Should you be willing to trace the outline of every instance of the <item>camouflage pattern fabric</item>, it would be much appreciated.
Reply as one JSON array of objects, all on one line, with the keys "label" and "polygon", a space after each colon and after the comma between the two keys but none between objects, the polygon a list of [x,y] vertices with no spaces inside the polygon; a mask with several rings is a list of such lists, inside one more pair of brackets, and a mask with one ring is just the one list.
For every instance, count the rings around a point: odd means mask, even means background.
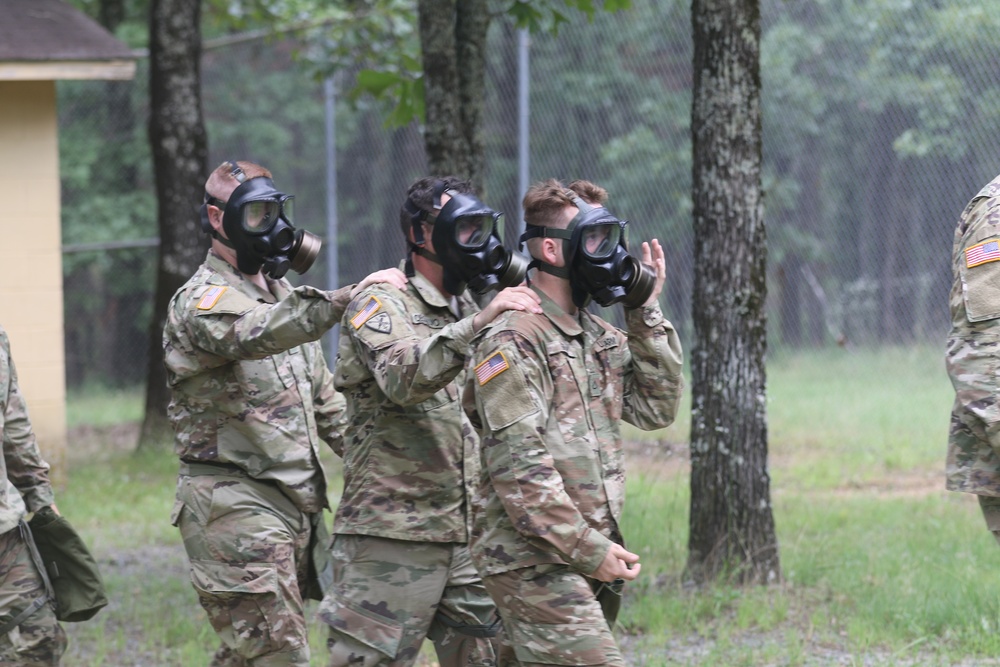
[{"label": "camouflage pattern fabric", "polygon": [[[460,405],[459,390],[472,333],[472,316],[480,310],[468,295],[448,300],[419,273],[414,274],[404,292],[375,285],[355,298],[344,315],[335,378],[336,387],[347,396],[349,420],[344,449],[344,489],[335,517],[334,584],[323,603],[321,617],[332,629],[331,664],[412,664],[425,633],[435,642],[442,665],[493,665],[490,640],[457,635],[443,628],[441,614],[460,623],[492,615],[494,607],[472,565],[459,560],[467,558],[468,518],[467,497],[478,466],[477,439]],[[359,544],[379,553],[362,557],[354,551]]]},{"label": "camouflage pattern fabric", "polygon": [[464,398],[466,408],[481,433],[482,476],[477,491],[471,549],[475,564],[484,577],[539,564],[565,564],[578,573],[589,574],[599,566],[613,542],[624,543],[618,525],[624,501],[625,475],[620,423],[622,419],[644,430],[669,426],[676,414],[683,384],[680,341],[672,325],[663,316],[658,305],[625,311],[627,335],[585,310],[573,318],[539,290],[543,314],[510,311],[485,328],[474,352]]},{"label": "camouflage pattern fabric", "polygon": [[311,517],[299,509],[274,483],[258,481],[242,475],[183,475],[179,477],[173,520],[180,528],[190,565],[192,583],[215,631],[236,656],[217,655],[214,664],[241,664],[237,656],[253,667],[274,666],[309,666],[309,650],[304,612],[304,589],[308,576]]},{"label": "camouflage pattern fabric", "polygon": [[17,372],[12,358],[9,339],[5,330],[0,326],[0,431],[2,435],[3,455],[0,459],[0,471],[4,479],[0,483],[0,533],[6,533],[14,529],[28,511],[34,511],[54,503],[54,494],[48,477],[49,465],[42,459],[23,396],[19,390]]},{"label": "camouflage pattern fabric", "polygon": [[953,278],[950,300],[952,326],[947,343],[946,366],[955,391],[955,398],[951,415],[946,465],[946,487],[950,490],[1000,498],[1000,414],[998,376],[1000,369],[1000,177],[996,177],[971,200],[961,215],[955,231],[952,260]]},{"label": "camouflage pattern fabric", "polygon": [[543,564],[509,571],[484,578],[484,582],[504,619],[505,635],[498,662],[499,667],[527,667],[561,665],[625,667],[625,663],[589,580],[564,565]]},{"label": "camouflage pattern fabric", "polygon": [[[6,634],[0,637],[0,666],[39,667],[56,667],[67,646],[66,636],[55,616],[53,602],[49,602]],[[15,528],[0,535],[0,625],[9,621],[39,597],[46,594],[44,583],[33,561],[19,530]]]},{"label": "camouflage pattern fabric", "polygon": [[489,640],[468,635],[456,629],[453,625],[488,626],[495,622],[495,608],[473,566],[466,546],[460,544],[418,543],[359,535],[336,535],[332,549],[336,585],[320,606],[319,617],[330,626],[330,667],[406,667],[416,662],[425,635],[434,642],[440,667],[492,667],[496,664],[493,644]]},{"label": "camouflage pattern fabric", "polygon": [[453,312],[447,299],[419,273],[411,277],[405,291],[376,284],[354,298],[344,316],[335,371],[335,387],[346,395],[349,419],[344,448],[344,490],[335,515],[334,534],[365,534],[411,541],[466,542],[468,538],[466,512],[467,487],[475,477],[478,442],[462,409],[458,394],[472,332],[472,316],[480,310],[467,294],[457,298],[458,312]]},{"label": "camouflage pattern fabric", "polygon": [[1000,545],[1000,497],[992,496],[979,495],[977,496],[987,527],[996,540]]},{"label": "camouflage pattern fabric", "polygon": [[236,465],[254,478],[275,481],[303,512],[315,513],[327,506],[325,477],[319,463],[318,450],[321,440],[340,453],[344,398],[336,393],[318,340],[342,315],[351,287],[330,293],[306,286],[293,289],[285,280],[266,280],[273,295],[262,291],[211,250],[205,263],[174,296],[169,305],[163,340],[168,382],[173,393],[168,412],[175,431],[175,452],[185,461]]},{"label": "camouflage pattern fabric", "polygon": [[[340,454],[345,401],[335,390],[318,339],[342,317],[352,286],[331,293],[306,286],[293,289],[287,281],[266,279],[269,291],[264,292],[211,250],[205,262],[170,301],[163,341],[168,380],[173,394],[168,413],[174,427],[176,451],[183,463],[172,520],[180,527],[191,567],[192,582],[214,627],[227,646],[249,665],[308,665],[308,648],[303,610],[303,591],[308,584],[310,519],[327,507],[325,476],[319,461],[319,446],[323,442]],[[197,474],[182,471],[203,465]],[[228,659],[222,650],[219,664]]]}]

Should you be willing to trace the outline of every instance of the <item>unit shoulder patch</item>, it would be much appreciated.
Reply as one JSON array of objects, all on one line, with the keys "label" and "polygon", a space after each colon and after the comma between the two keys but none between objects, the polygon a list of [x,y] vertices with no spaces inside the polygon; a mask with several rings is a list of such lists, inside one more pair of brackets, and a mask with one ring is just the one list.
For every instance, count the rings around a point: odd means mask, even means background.
[{"label": "unit shoulder patch", "polygon": [[219,300],[228,287],[224,286],[213,286],[207,291],[205,293],[197,304],[197,309],[202,310],[211,310]]},{"label": "unit shoulder patch", "polygon": [[992,239],[975,245],[970,247],[965,250],[965,254],[967,266],[969,268],[990,262],[1000,261],[1000,240],[996,239]]},{"label": "unit shoulder patch", "polygon": [[382,312],[371,317],[365,322],[365,326],[379,333],[387,334],[391,333],[392,327],[391,316],[386,312]]},{"label": "unit shoulder patch", "polygon": [[362,308],[352,317],[350,321],[354,328],[358,329],[366,323],[382,306],[381,302],[376,297],[371,296]]},{"label": "unit shoulder patch", "polygon": [[497,351],[488,358],[475,367],[475,373],[480,386],[484,385],[492,379],[510,368],[506,358],[501,351]]}]

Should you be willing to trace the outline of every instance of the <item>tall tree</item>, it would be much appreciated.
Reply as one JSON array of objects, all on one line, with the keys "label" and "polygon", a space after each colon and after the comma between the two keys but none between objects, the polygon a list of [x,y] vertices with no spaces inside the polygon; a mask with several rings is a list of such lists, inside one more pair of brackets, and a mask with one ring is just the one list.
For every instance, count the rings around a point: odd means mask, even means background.
[{"label": "tall tree", "polygon": [[149,136],[152,150],[158,207],[159,255],[153,315],[150,327],[149,356],[145,412],[139,444],[140,448],[161,446],[169,441],[170,428],[166,413],[169,396],[164,369],[161,339],[169,299],[194,271],[202,260],[207,249],[207,237],[201,231],[194,204],[202,198],[206,170],[207,140],[201,102],[200,67],[201,43],[200,22],[201,0],[152,0],[150,15],[150,109]]},{"label": "tall tree", "polygon": [[692,0],[693,55],[692,140],[692,186],[695,262],[693,314],[695,337],[692,354],[691,497],[688,572],[698,582],[726,575],[741,583],[764,583],[781,577],[767,470],[765,269],[766,251],[761,192],[760,20],[759,0]]},{"label": "tall tree", "polygon": [[418,0],[420,44],[423,58],[424,94],[426,113],[425,142],[430,172],[437,175],[456,174],[467,176],[477,191],[482,192],[485,157],[482,133],[482,120],[485,97],[485,57],[486,39],[491,19],[487,0]]}]

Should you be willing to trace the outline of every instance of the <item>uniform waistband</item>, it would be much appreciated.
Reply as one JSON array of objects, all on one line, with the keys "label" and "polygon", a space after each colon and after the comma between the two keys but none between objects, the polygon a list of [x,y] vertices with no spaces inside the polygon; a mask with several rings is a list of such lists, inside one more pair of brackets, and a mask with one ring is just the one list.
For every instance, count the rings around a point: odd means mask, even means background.
[{"label": "uniform waistband", "polygon": [[222,462],[210,462],[206,461],[190,462],[181,460],[179,470],[180,475],[191,476],[218,475],[228,476],[251,477],[246,471],[235,465]]}]

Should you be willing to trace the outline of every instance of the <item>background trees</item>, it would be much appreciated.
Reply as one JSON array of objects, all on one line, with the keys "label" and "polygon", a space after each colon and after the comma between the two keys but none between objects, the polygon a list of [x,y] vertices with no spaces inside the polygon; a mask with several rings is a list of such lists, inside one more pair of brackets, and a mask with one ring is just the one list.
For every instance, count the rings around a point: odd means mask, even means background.
[{"label": "background trees", "polygon": [[761,185],[760,18],[758,1],[734,2],[727,0],[695,0],[692,4],[694,86],[692,103],[694,256],[694,341],[690,354],[692,374],[691,467],[691,502],[688,571],[697,582],[726,574],[742,582],[764,583],[779,580],[780,570],[767,467],[766,377],[766,247]]},{"label": "background trees", "polygon": [[[994,37],[1000,20],[973,0],[935,2],[812,0],[797,3],[761,0],[762,178],[768,227],[767,320],[771,353],[794,347],[937,343],[947,325],[948,256],[954,219],[967,199],[998,170],[1000,89],[989,64],[1000,56]],[[422,122],[405,120],[424,108],[416,3],[388,0],[315,5],[302,0],[281,3],[293,14],[275,18],[265,2],[210,0],[203,5],[203,75],[209,165],[237,155],[272,165],[279,185],[296,193],[299,218],[310,231],[325,233],[322,77],[335,74],[338,82],[339,238],[341,284],[357,279],[372,267],[393,264],[404,252],[394,216],[407,183],[428,170]],[[670,274],[664,306],[692,348],[694,252],[690,121],[693,50],[688,2],[635,2],[629,12],[594,12],[592,23],[582,19],[594,5],[516,2],[498,7],[486,36],[482,177],[488,200],[517,218],[516,98],[514,19],[542,27],[531,39],[531,177],[586,177],[609,186],[612,209],[631,219],[634,240],[656,235],[666,244]],[[124,103],[86,81],[59,83],[65,243],[71,246],[157,237],[154,175],[144,128],[149,109],[143,63]],[[144,382],[157,341],[149,339],[156,261],[147,246],[67,253],[65,264],[68,379],[71,390],[97,383],[136,388]],[[142,3],[131,3],[115,32],[134,46],[145,47],[148,27]],[[382,98],[348,94],[355,86],[403,104],[387,111]],[[305,279],[321,286],[329,279],[318,264]],[[101,3],[86,3],[96,17]]]}]

